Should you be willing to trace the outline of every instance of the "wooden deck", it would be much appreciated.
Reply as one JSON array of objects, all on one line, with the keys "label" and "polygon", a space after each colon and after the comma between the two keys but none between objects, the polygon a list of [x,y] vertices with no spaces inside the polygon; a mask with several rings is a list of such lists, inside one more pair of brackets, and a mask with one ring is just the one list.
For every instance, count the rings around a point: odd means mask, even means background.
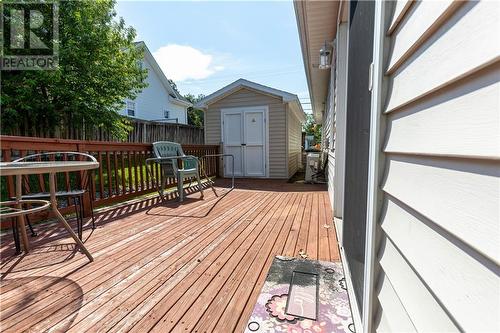
[{"label": "wooden deck", "polygon": [[330,261],[339,261],[339,253],[326,188],[318,185],[287,184],[281,181],[251,181],[239,180],[237,188],[222,198],[216,198],[210,190],[205,190],[205,200],[199,200],[199,193],[191,194],[182,205],[175,203],[159,204],[156,199],[146,200],[111,210],[98,215],[98,228],[92,232],[88,227],[84,231],[84,241],[96,260],[90,264],[84,255],[74,251],[74,246],[60,228],[43,225],[36,226],[40,236],[32,239],[33,251],[25,256],[13,256],[14,246],[10,235],[2,237],[0,252],[2,258],[1,303],[1,332],[40,332],[48,330],[60,332],[128,331],[139,332],[241,332],[245,327],[274,255],[297,256],[301,249],[305,250],[309,258]]}]

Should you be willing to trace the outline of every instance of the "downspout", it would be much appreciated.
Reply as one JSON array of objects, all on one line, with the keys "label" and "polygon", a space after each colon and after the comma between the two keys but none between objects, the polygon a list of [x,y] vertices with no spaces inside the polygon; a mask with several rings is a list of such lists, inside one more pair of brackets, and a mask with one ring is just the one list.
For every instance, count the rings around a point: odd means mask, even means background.
[{"label": "downspout", "polygon": [[381,122],[382,106],[382,81],[384,73],[384,67],[383,57],[385,33],[384,29],[385,15],[385,1],[376,1],[375,8],[373,61],[370,67],[371,110],[370,123],[370,132],[369,155],[368,178],[367,209],[365,264],[364,272],[363,309],[362,320],[363,326],[362,331],[367,333],[373,331],[372,323],[374,298],[373,296],[375,277],[376,239],[376,228],[379,211],[379,170]]}]

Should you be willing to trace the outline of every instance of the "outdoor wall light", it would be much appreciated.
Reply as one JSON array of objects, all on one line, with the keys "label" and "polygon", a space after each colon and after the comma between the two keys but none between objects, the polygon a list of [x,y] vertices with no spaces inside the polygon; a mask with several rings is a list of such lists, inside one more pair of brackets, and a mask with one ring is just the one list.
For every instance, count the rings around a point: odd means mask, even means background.
[{"label": "outdoor wall light", "polygon": [[323,46],[320,50],[320,59],[318,68],[321,69],[327,69],[331,67],[331,58],[332,50],[331,43],[327,43],[326,40]]}]

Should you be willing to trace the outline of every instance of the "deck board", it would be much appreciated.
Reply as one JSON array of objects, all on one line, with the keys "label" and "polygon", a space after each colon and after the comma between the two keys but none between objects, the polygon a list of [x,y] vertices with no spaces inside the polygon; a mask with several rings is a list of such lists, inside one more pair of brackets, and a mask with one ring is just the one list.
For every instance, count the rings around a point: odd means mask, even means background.
[{"label": "deck board", "polygon": [[[117,207],[99,214],[97,222],[99,227],[93,231],[86,227],[84,231],[85,244],[96,260],[89,264],[84,255],[76,251],[62,229],[56,226],[38,225],[39,237],[32,239],[33,251],[26,256],[14,256],[11,235],[4,236],[0,245],[1,273],[0,325],[3,332],[42,331],[49,329],[62,332],[142,332],[146,331],[167,332],[222,332],[243,331],[275,254],[296,256],[302,248],[310,259],[339,261],[339,253],[328,196],[324,186],[289,184],[282,181],[238,180],[237,189],[222,197],[217,197],[210,191],[205,191],[205,199],[199,200],[199,193],[190,194],[182,205],[174,202],[161,203],[156,199],[148,199]],[[226,191],[218,186],[218,193]]]}]

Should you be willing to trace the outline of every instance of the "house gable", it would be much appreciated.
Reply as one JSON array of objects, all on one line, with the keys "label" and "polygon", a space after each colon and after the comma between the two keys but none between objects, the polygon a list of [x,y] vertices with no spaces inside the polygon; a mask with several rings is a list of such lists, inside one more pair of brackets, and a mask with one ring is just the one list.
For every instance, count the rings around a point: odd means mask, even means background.
[{"label": "house gable", "polygon": [[[180,123],[187,124],[187,108],[193,105],[173,90],[165,75],[144,42],[138,42],[135,47],[142,47],[144,51],[143,67],[149,72],[146,79],[148,86],[141,91],[134,101],[136,106],[135,118],[148,120],[159,121],[166,120],[172,122],[176,121]],[[128,115],[126,108],[123,115]]]}]

